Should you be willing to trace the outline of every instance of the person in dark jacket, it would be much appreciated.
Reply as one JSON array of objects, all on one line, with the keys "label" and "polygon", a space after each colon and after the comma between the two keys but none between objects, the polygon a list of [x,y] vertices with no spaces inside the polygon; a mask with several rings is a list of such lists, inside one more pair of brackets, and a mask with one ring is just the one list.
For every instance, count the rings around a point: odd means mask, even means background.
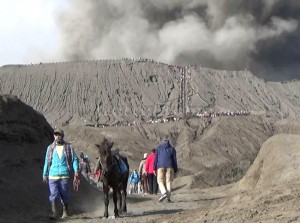
[{"label": "person in dark jacket", "polygon": [[171,146],[169,141],[167,137],[166,137],[162,143],[158,146],[155,153],[154,170],[156,171],[157,175],[157,179],[159,187],[161,193],[161,197],[159,199],[159,203],[167,198],[168,203],[172,201],[170,200],[171,194],[171,184],[174,177],[174,173],[176,174],[178,170],[176,154],[176,149]]}]

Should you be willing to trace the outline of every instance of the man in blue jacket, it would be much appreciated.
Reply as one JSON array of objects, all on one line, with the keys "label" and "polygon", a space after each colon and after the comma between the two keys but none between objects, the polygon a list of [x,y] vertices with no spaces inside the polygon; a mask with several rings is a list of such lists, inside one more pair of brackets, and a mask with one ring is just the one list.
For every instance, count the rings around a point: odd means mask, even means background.
[{"label": "man in blue jacket", "polygon": [[172,201],[170,199],[171,195],[171,184],[174,177],[174,173],[177,173],[178,170],[176,154],[176,150],[170,144],[167,136],[166,136],[163,142],[156,148],[154,165],[154,169],[157,173],[157,179],[160,191],[162,195],[159,199],[159,203],[167,198],[168,203]]},{"label": "man in blue jacket", "polygon": [[63,205],[63,213],[62,218],[68,217],[70,198],[69,196],[68,185],[71,174],[74,170],[74,179],[78,178],[79,166],[78,158],[76,155],[74,150],[70,144],[64,141],[64,132],[60,129],[55,129],[54,132],[54,141],[47,149],[43,171],[43,182],[49,184],[49,188],[50,192],[49,200],[51,203],[52,210],[52,214],[51,218],[55,219],[59,216],[57,214],[56,201],[59,197]]}]

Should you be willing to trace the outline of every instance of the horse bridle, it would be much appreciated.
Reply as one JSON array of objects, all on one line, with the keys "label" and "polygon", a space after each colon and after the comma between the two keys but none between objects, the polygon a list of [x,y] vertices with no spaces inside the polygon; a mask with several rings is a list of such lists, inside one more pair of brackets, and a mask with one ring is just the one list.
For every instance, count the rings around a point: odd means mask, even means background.
[{"label": "horse bridle", "polygon": [[[110,171],[113,166],[117,164],[117,162],[114,158],[113,156],[108,156],[111,157],[112,161],[110,166],[107,167],[107,173]],[[103,169],[103,165],[101,161],[101,157],[100,155],[99,159],[101,174],[101,175],[106,173]]]}]

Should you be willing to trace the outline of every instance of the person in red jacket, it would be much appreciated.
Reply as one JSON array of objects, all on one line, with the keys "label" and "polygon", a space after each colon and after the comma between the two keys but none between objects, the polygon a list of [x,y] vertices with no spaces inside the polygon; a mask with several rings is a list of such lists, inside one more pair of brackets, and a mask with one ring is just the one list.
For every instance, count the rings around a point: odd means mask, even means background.
[{"label": "person in red jacket", "polygon": [[153,170],[155,159],[155,149],[152,149],[152,152],[147,156],[145,168],[148,177],[149,193],[150,194],[157,194],[158,190],[158,186],[157,179],[154,169]]}]

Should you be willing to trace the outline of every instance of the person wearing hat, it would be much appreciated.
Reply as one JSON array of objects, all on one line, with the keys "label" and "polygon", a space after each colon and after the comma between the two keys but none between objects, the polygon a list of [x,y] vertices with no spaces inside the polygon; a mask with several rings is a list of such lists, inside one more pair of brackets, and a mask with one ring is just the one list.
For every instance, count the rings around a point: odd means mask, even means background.
[{"label": "person wearing hat", "polygon": [[148,155],[147,153],[144,153],[143,158],[140,163],[139,168],[139,173],[141,181],[141,184],[144,194],[148,194],[148,182],[147,173],[145,167],[146,163],[146,159]]},{"label": "person wearing hat", "polygon": [[54,129],[54,139],[53,143],[48,146],[46,152],[44,165],[43,172],[43,182],[49,184],[49,188],[50,192],[49,200],[51,204],[52,214],[50,218],[55,219],[59,216],[58,215],[56,204],[56,200],[59,199],[63,205],[63,213],[62,218],[65,218],[69,216],[69,205],[70,201],[69,190],[69,183],[72,172],[74,172],[74,181],[78,180],[79,166],[78,158],[71,144],[64,141],[64,134],[63,130],[59,129]]}]

